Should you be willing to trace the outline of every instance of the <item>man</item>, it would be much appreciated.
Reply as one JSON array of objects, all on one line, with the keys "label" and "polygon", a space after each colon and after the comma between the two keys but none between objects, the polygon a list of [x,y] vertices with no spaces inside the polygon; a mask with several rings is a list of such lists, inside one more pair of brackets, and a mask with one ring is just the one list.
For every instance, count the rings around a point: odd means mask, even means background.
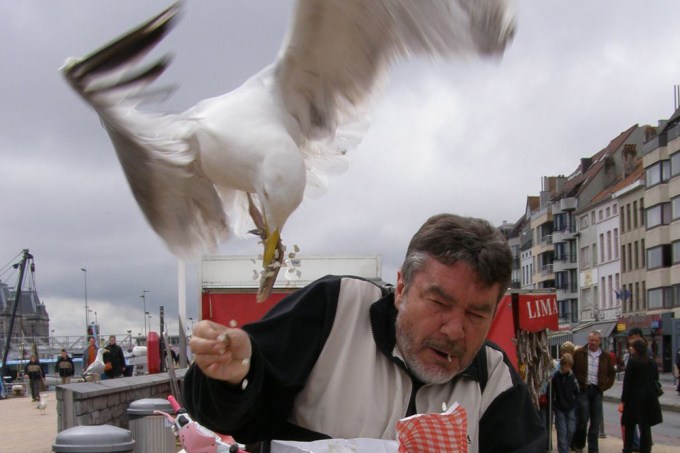
[{"label": "man", "polygon": [[90,336],[88,339],[88,345],[84,349],[82,357],[83,363],[83,371],[85,371],[89,366],[96,358],[98,346],[94,337]]},{"label": "man", "polygon": [[61,379],[61,384],[69,384],[72,376],[74,375],[74,366],[72,358],[68,355],[66,350],[62,348],[61,354],[57,361],[55,365],[55,373],[59,375]]},{"label": "man", "polygon": [[41,385],[44,384],[44,373],[41,365],[36,355],[31,355],[29,361],[24,369],[24,373],[29,377],[29,381],[32,399],[33,403],[40,400],[40,393]]},{"label": "man", "polygon": [[118,378],[122,376],[126,368],[124,355],[121,347],[116,344],[116,338],[114,334],[109,337],[109,342],[104,348],[110,352],[105,357],[105,375],[109,378]]},{"label": "man", "polygon": [[309,441],[322,438],[368,438],[396,439],[395,422],[411,414],[438,412],[457,401],[467,412],[468,452],[543,452],[546,432],[529,397],[528,390],[500,350],[485,342],[498,303],[504,294],[511,275],[511,253],[501,233],[484,220],[443,214],[429,218],[412,239],[394,289],[380,286],[360,278],[327,276],[280,301],[262,320],[235,330],[206,320],[195,325],[190,343],[195,360],[185,377],[185,402],[190,414],[211,429],[230,434],[243,443],[274,439]]},{"label": "man", "polygon": [[591,331],[588,338],[588,344],[577,349],[574,353],[574,362],[573,371],[578,381],[580,390],[577,426],[573,441],[577,453],[584,450],[587,435],[588,453],[595,453],[599,451],[598,439],[603,412],[602,411],[603,392],[612,387],[615,379],[615,369],[610,355],[601,349],[601,334],[597,331]]}]

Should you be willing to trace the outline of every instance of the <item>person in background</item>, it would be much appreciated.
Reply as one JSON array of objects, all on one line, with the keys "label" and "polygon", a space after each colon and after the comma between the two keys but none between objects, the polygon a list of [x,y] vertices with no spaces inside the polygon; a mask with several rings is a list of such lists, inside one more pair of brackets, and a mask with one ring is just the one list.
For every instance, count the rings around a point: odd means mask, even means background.
[{"label": "person in background", "polygon": [[208,428],[233,435],[238,441],[247,443],[277,439],[307,441],[328,438],[356,438],[395,439],[398,420],[419,413],[441,412],[443,402],[449,407],[456,401],[466,412],[468,453],[504,452],[541,453],[545,450],[546,431],[530,398],[528,389],[502,352],[486,340],[498,304],[507,289],[512,270],[512,257],[507,242],[499,230],[483,220],[442,213],[427,220],[410,242],[394,288],[356,277],[327,276],[282,299],[258,322],[234,329],[205,320],[195,324],[190,344],[195,361],[185,375],[184,395],[187,411]]},{"label": "person in background", "polygon": [[[640,339],[644,340],[644,336],[641,328],[637,327],[633,327],[628,330],[626,338],[628,347],[626,352],[624,356],[624,368],[626,367],[631,356],[631,352],[632,350],[631,346],[634,341]],[[633,452],[640,452],[640,439],[639,430],[637,427],[633,432]],[[652,358],[652,351],[648,346],[647,351],[648,358]],[[623,430],[625,433],[625,428],[622,420],[621,424]]]},{"label": "person in background", "polygon": [[[122,377],[125,371],[126,367],[124,355],[121,347],[116,344],[116,338],[114,334],[109,337],[109,342],[104,348],[110,352],[105,357],[105,373],[108,378],[117,378]],[[110,364],[110,367],[106,364]]]},{"label": "person in background", "polygon": [[573,356],[569,353],[564,353],[560,359],[559,364],[559,369],[553,375],[551,381],[553,404],[553,408],[555,416],[555,424],[557,433],[558,453],[568,453],[576,427],[576,410],[579,398],[579,389],[577,381],[572,371],[573,361]]},{"label": "person in background", "polygon": [[88,345],[84,348],[82,357],[83,365],[83,371],[85,371],[88,367],[96,358],[98,346],[94,337],[90,336],[88,339]]},{"label": "person in background", "polygon": [[600,425],[603,415],[603,393],[613,386],[615,378],[615,369],[610,355],[601,349],[601,333],[595,330],[588,335],[588,344],[577,349],[574,353],[574,362],[573,371],[577,379],[580,391],[579,402],[579,410],[577,418],[577,427],[573,440],[574,446],[577,453],[582,453],[587,440],[589,453],[599,453],[599,439]]},{"label": "person in background", "polygon": [[677,386],[676,390],[680,395],[680,347],[676,352],[675,363]]},{"label": "person in background", "polygon": [[73,376],[75,371],[73,361],[65,349],[61,349],[61,354],[57,361],[55,365],[55,374],[59,375],[61,380],[61,384],[69,384],[72,376]]},{"label": "person in background", "polygon": [[32,401],[40,401],[40,389],[44,379],[44,373],[41,365],[36,355],[31,355],[29,361],[24,369],[24,373],[29,377],[29,382],[31,393]]},{"label": "person in background", "polygon": [[650,453],[652,449],[652,441],[651,426],[661,423],[663,419],[658,397],[658,392],[656,384],[659,378],[656,362],[648,356],[648,345],[644,339],[635,339],[631,346],[631,356],[625,372],[621,398],[622,408],[622,422],[625,427],[624,444],[623,453],[633,453],[633,433],[638,425],[640,434],[640,453]]}]

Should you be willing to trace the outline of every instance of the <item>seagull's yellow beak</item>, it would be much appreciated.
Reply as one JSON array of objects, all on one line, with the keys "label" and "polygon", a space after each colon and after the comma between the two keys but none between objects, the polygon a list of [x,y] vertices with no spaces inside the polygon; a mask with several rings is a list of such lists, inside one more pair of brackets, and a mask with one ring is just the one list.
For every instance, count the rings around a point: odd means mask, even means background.
[{"label": "seagull's yellow beak", "polygon": [[276,256],[280,239],[280,233],[278,229],[272,232],[266,231],[265,236],[265,247],[263,255],[263,268],[267,269],[275,260],[279,260],[282,257]]},{"label": "seagull's yellow beak", "polygon": [[280,239],[280,231],[277,229],[270,233],[265,226],[264,237],[263,270],[259,288],[256,298],[257,302],[264,302],[268,297],[273,287],[282,264],[284,251]]}]

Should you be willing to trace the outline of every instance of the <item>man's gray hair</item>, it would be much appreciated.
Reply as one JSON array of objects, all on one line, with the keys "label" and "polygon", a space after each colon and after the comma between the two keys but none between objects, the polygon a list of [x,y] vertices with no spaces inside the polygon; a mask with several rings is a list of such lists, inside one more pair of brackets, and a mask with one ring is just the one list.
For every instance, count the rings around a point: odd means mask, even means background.
[{"label": "man's gray hair", "polygon": [[501,291],[499,298],[504,294],[511,280],[512,266],[512,255],[506,239],[498,228],[491,225],[488,221],[478,218],[457,216],[453,214],[439,214],[429,218],[413,237],[408,247],[404,262],[401,268],[402,278],[407,290],[416,273],[424,267],[428,259],[432,258],[445,265],[452,265],[458,262],[463,262],[469,265],[475,270],[483,284],[489,287],[500,283]]}]

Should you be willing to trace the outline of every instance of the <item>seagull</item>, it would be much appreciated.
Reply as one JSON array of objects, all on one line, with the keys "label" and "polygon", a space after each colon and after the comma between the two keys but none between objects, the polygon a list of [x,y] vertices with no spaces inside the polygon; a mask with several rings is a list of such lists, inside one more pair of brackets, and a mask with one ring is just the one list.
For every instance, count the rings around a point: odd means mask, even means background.
[{"label": "seagull", "polygon": [[44,395],[40,395],[40,400],[36,406],[36,409],[38,409],[41,411],[41,415],[44,415],[46,411],[47,406],[47,402]]},{"label": "seagull", "polygon": [[100,377],[104,370],[105,365],[103,359],[103,355],[109,351],[104,348],[99,348],[96,355],[95,359],[87,368],[83,374],[87,382],[89,376],[92,376],[92,379],[96,382],[100,381]]},{"label": "seagull", "polygon": [[178,258],[192,261],[243,231],[242,225],[250,219],[256,228],[249,231],[258,236],[263,244],[261,280],[256,300],[267,299],[285,256],[280,234],[291,214],[298,208],[307,192],[324,186],[326,176],[346,164],[346,154],[357,147],[367,129],[369,105],[386,80],[389,69],[396,61],[416,56],[446,57],[475,55],[500,56],[514,35],[515,21],[507,0],[297,0],[287,37],[276,60],[232,91],[200,102],[182,113],[148,112],[142,104],[153,95],[147,88],[171,64],[168,55],[143,65],[141,59],[163,39],[177,20],[182,2],[173,4],[153,18],[83,58],[68,58],[61,69],[69,85],[96,111],[113,144],[133,194],[149,224]]}]

